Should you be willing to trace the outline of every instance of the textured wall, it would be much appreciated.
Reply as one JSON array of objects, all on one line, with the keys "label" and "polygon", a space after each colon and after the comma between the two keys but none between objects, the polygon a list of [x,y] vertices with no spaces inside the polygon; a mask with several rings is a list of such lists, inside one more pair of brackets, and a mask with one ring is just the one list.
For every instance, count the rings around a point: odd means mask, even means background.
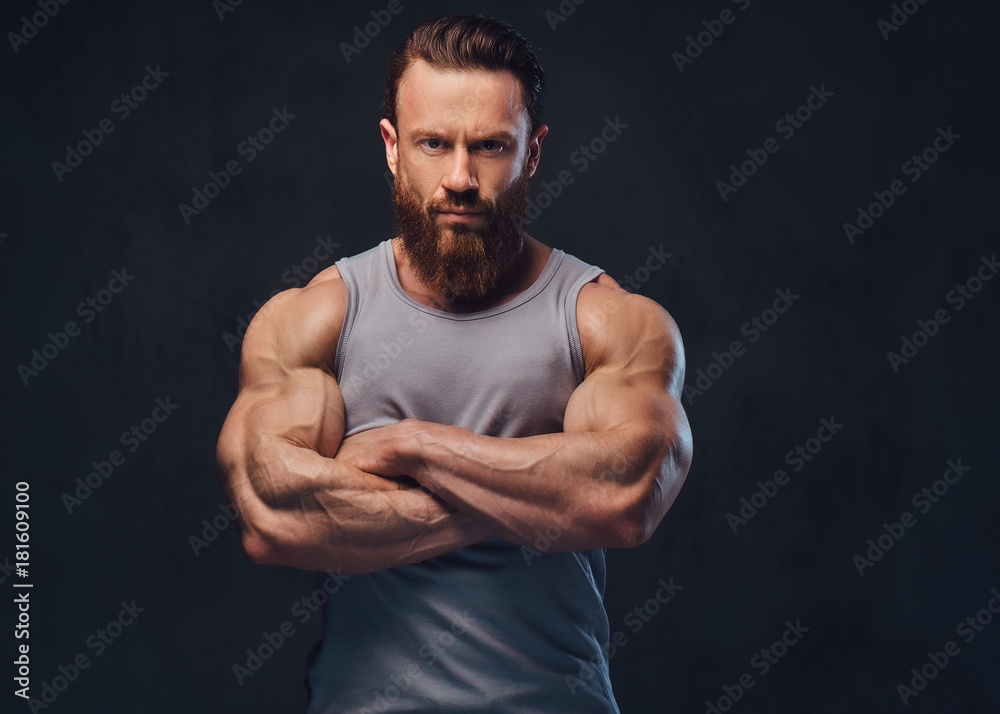
[{"label": "textured wall", "polygon": [[[385,59],[413,23],[441,12],[474,11],[505,17],[536,46],[548,78],[544,117],[550,128],[532,191],[542,210],[530,229],[537,238],[595,264],[666,307],[682,329],[687,359],[686,407],[696,441],[693,468],[678,501],[651,540],[637,550],[608,552],[607,610],[617,642],[610,667],[622,712],[963,712],[995,711],[1000,629],[987,607],[998,588],[996,498],[998,295],[995,213],[997,170],[995,13],[976,3],[618,2],[479,3],[409,2],[363,48],[343,49],[386,4],[293,2],[53,3],[49,19],[36,1],[5,2],[0,23],[8,41],[0,50],[3,143],[0,200],[4,439],[2,561],[4,661],[29,641],[32,695],[67,684],[46,712],[303,712],[302,661],[320,631],[320,617],[295,604],[315,590],[308,572],[251,565],[232,526],[205,547],[191,545],[213,518],[228,526],[214,468],[214,443],[236,392],[239,327],[270,294],[391,236],[392,222],[378,123]],[[30,483],[30,567],[27,579],[13,573],[15,481]],[[254,675],[239,681],[233,671],[286,621],[296,630]],[[30,640],[14,639],[16,583],[30,582]],[[234,175],[196,214],[180,208],[228,164]],[[268,125],[283,128],[259,151],[242,142]],[[650,600],[670,577],[680,588],[663,608]],[[585,148],[613,124],[615,140],[587,159]],[[75,493],[95,463],[110,473]],[[661,267],[646,271],[650,251],[671,253]],[[927,653],[948,652],[948,662],[938,674]],[[911,670],[935,673],[923,688]]]}]

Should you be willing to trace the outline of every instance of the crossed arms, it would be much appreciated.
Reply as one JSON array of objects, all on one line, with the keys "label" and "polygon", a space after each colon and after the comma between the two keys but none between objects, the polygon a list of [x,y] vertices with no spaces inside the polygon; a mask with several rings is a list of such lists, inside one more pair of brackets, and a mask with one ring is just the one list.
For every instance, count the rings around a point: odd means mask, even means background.
[{"label": "crossed arms", "polygon": [[239,394],[222,428],[217,453],[223,491],[240,508],[243,545],[252,562],[355,574],[416,562],[496,536],[530,547],[547,528],[557,524],[560,534],[549,550],[560,551],[635,547],[648,539],[678,494],[690,466],[692,445],[689,425],[680,402],[685,367],[680,337],[672,318],[655,301],[625,292],[606,275],[582,288],[576,309],[587,375],[565,407],[563,433],[517,438],[487,437],[462,428],[409,419],[344,438],[344,403],[331,366],[346,307],[346,286],[334,271],[331,278],[273,296],[253,320],[243,341]]}]

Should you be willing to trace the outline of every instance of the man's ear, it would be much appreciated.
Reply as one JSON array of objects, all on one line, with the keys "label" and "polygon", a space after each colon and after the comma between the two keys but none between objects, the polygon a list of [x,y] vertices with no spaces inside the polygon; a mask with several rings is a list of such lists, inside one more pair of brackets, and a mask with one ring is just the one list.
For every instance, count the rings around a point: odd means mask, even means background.
[{"label": "man's ear", "polygon": [[541,144],[548,132],[548,127],[542,123],[529,135],[527,166],[529,179],[535,172],[540,160]]},{"label": "man's ear", "polygon": [[397,173],[398,157],[398,139],[395,127],[390,123],[388,119],[383,118],[380,123],[380,127],[385,146],[387,164],[394,177]]}]

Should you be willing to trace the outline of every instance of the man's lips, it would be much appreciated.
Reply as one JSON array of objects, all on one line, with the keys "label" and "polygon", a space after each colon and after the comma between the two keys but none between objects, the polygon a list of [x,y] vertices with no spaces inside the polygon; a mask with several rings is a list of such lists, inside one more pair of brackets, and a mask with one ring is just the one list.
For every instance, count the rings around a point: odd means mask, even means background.
[{"label": "man's lips", "polygon": [[473,211],[466,209],[455,209],[453,210],[440,210],[436,212],[446,220],[457,222],[463,222],[474,221],[484,214],[482,211]]}]

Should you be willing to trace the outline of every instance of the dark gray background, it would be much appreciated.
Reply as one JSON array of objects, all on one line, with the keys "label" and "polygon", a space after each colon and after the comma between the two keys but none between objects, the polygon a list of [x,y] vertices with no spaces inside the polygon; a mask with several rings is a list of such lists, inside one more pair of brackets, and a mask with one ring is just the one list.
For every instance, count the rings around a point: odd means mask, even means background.
[{"label": "dark gray background", "polygon": [[[662,247],[674,256],[639,289],[673,314],[685,341],[689,383],[736,339],[746,350],[703,395],[686,400],[696,451],[688,482],[654,537],[640,549],[608,552],[607,610],[612,627],[630,638],[611,661],[612,681],[622,712],[702,712],[746,671],[757,682],[732,709],[738,712],[995,712],[1000,625],[990,623],[967,645],[954,626],[985,606],[1000,579],[996,561],[998,281],[990,282],[959,312],[945,295],[997,251],[996,16],[982,3],[929,1],[885,40],[876,23],[892,14],[890,3],[752,2],[745,12],[726,0],[694,3],[585,2],[553,30],[545,14],[559,3],[405,2],[403,10],[348,64],[339,46],[386,3],[243,2],[221,20],[208,0],[149,4],[70,2],[16,53],[4,42],[1,93],[4,144],[0,212],[3,327],[4,504],[13,504],[15,480],[31,482],[32,693],[83,652],[92,663],[45,712],[303,712],[302,662],[319,633],[319,616],[300,626],[289,610],[315,587],[306,571],[251,565],[232,526],[196,558],[188,539],[220,512],[214,444],[236,390],[238,359],[222,338],[282,284],[282,273],[311,254],[319,235],[342,244],[334,259],[362,251],[391,235],[392,221],[378,121],[386,58],[416,21],[442,12],[473,11],[505,17],[532,42],[546,71],[545,118],[550,128],[532,193],[567,168],[576,178],[530,228],[535,236],[621,278],[641,268],[650,248]],[[297,118],[187,226],[177,208],[237,153],[237,145],[285,105]],[[180,408],[70,516],[60,498],[168,395]],[[811,436],[827,416],[845,427],[735,536],[725,518]],[[298,630],[256,675],[239,685],[231,669],[286,619]],[[771,136],[781,147],[737,193],[722,201],[714,183]],[[841,226],[899,177],[908,189],[852,246]],[[851,560],[907,509],[917,524],[862,577]],[[962,652],[905,708],[896,689],[951,639]],[[940,307],[952,317],[897,374],[885,356]],[[51,165],[106,116],[116,127],[78,168],[58,181]],[[71,319],[82,331],[26,386],[16,369]],[[798,618],[810,630],[766,676],[751,668],[750,659]],[[682,74],[671,57],[726,7],[737,17]],[[901,174],[902,163],[931,144],[939,127],[962,135],[915,184]],[[132,599],[146,611],[99,657],[85,641]],[[136,279],[86,326],[74,310],[124,266]],[[958,458],[972,469],[925,515],[909,501]],[[776,134],[774,122],[803,103],[814,84],[834,94],[788,141]],[[754,344],[740,330],[785,288],[802,297]],[[636,634],[623,621],[670,576],[683,590]],[[570,161],[573,152],[596,137],[609,116],[629,126],[584,173]],[[143,78],[148,63],[170,74],[122,121],[108,107]],[[13,508],[4,506],[2,588],[13,594]],[[39,6],[22,0],[3,4],[0,29],[14,33]],[[2,630],[13,633],[14,614],[5,593]],[[2,660],[12,662],[17,640],[6,634]]]}]

